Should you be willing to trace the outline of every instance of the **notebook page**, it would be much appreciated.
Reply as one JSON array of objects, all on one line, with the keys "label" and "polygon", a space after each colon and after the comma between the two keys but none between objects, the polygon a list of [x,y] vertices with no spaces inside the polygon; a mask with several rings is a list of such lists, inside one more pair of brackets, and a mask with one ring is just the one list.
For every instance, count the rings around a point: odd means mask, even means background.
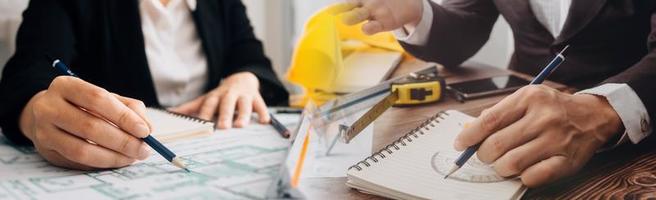
[{"label": "notebook page", "polygon": [[406,142],[407,146],[397,145],[401,148],[390,155],[385,151],[386,159],[379,158],[376,164],[369,159],[370,167],[363,166],[363,170],[359,171],[355,169],[349,170],[349,175],[367,182],[381,186],[385,188],[420,198],[429,199],[510,199],[523,188],[521,182],[515,179],[507,180],[500,177],[488,166],[483,164],[474,157],[462,168],[448,179],[443,179],[444,175],[452,166],[454,161],[460,153],[453,150],[453,141],[462,128],[464,122],[473,120],[473,118],[456,111],[448,111],[444,119],[438,119],[439,123],[433,123],[436,127],[426,126],[430,129],[423,129],[425,135],[420,135],[416,138],[412,137],[412,142]]},{"label": "notebook page", "polygon": [[212,133],[213,127],[213,123],[205,123],[195,120],[172,114],[162,110],[151,108],[147,108],[146,114],[153,128],[153,131],[152,135],[163,142],[188,137],[192,137],[202,135],[208,135]]}]

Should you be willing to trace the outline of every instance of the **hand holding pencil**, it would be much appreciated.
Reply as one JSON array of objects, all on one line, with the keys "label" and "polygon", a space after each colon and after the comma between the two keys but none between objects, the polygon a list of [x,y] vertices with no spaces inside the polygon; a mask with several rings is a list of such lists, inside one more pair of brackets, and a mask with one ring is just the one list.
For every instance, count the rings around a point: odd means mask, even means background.
[{"label": "hand holding pencil", "polygon": [[[59,72],[70,76],[60,76],[54,79],[48,89],[40,92],[29,101],[21,115],[20,127],[25,136],[32,141],[38,151],[45,159],[58,166],[69,168],[86,170],[123,167],[150,156],[150,149],[142,139],[148,143],[159,144],[150,136],[151,127],[146,117],[144,104],[137,100],[111,93],[106,90],[80,79],[62,63],[58,60],[54,60],[53,65]],[[53,70],[48,67],[43,70]]]},{"label": "hand holding pencil", "polygon": [[117,95],[75,77],[69,76],[62,76],[55,79],[47,90],[41,91],[30,100],[22,114],[20,124],[23,132],[33,143],[40,154],[51,163],[62,167],[85,170],[122,167],[131,164],[136,161],[147,158],[150,154],[148,146],[139,139],[150,134],[150,127],[145,117],[145,107],[140,101]]},{"label": "hand holding pencil", "polygon": [[[552,62],[535,78],[531,85],[523,88],[505,98],[495,105],[485,111],[458,135],[454,144],[455,149],[464,152],[456,161],[454,169],[458,170],[475,153],[482,162],[492,164],[497,174],[506,177],[519,177],[524,184],[530,187],[534,187],[546,184],[574,173],[583,167],[596,151],[618,134],[621,129],[621,122],[619,116],[603,97],[587,94],[569,94],[540,84],[557,66],[558,62]],[[564,59],[560,53],[554,60]]]}]

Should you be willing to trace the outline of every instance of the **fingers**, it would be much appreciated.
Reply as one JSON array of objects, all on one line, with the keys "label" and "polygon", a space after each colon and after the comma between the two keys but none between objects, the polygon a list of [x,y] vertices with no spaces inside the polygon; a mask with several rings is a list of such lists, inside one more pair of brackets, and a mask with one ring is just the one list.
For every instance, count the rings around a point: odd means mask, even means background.
[{"label": "fingers", "polygon": [[88,171],[95,170],[98,168],[93,168],[88,166],[73,162],[69,160],[68,160],[60,154],[53,150],[41,150],[37,148],[37,150],[42,157],[52,164],[56,166],[71,169],[85,170]]},{"label": "fingers", "polygon": [[356,1],[348,1],[340,3],[333,7],[332,8],[333,13],[338,14],[350,11],[360,6],[358,2]]},{"label": "fingers", "polygon": [[150,130],[148,124],[135,112],[121,102],[110,93],[102,88],[98,87],[74,77],[60,76],[53,81],[49,89],[55,91],[63,98],[75,105],[82,107],[110,121],[129,133],[140,138],[145,137],[150,134]]},{"label": "fingers", "polygon": [[566,176],[570,174],[575,170],[569,162],[567,158],[563,156],[553,156],[534,165],[525,170],[521,175],[521,179],[524,184],[525,185],[531,188],[550,183],[558,179]]},{"label": "fingers", "polygon": [[149,148],[139,139],[110,124],[104,120],[96,117],[69,104],[65,103],[59,108],[60,116],[55,118],[54,125],[80,138],[89,140],[101,146],[122,154],[125,156],[135,159],[146,159],[150,154]]},{"label": "fingers", "polygon": [[364,33],[368,35],[372,35],[383,31],[385,30],[384,26],[380,21],[372,20],[363,25],[362,29]]},{"label": "fingers", "polygon": [[517,101],[516,94],[512,94],[490,108],[485,110],[479,117],[469,124],[469,127],[463,130],[456,138],[454,145],[456,150],[461,151],[472,145],[479,143],[492,134],[501,129],[520,119],[525,113],[527,106]]},{"label": "fingers", "polygon": [[124,97],[120,95],[112,93],[115,97],[129,108],[137,113],[141,118],[143,120],[148,124],[149,128],[152,133],[153,129],[152,124],[146,115],[146,108],[145,104],[141,101],[134,99],[126,97]]},{"label": "fingers", "polygon": [[208,121],[213,119],[213,118],[216,113],[220,98],[220,96],[218,95],[211,94],[207,94],[201,108],[200,109],[199,116],[201,119],[208,120]]},{"label": "fingers", "polygon": [[235,122],[235,127],[241,128],[249,124],[253,107],[253,100],[250,98],[245,96],[241,96],[237,101],[237,106],[238,114],[237,119]]},{"label": "fingers", "polygon": [[253,108],[255,112],[257,112],[259,120],[260,123],[264,124],[269,123],[271,119],[270,118],[269,112],[268,110],[265,102],[260,95],[258,95],[253,102]]},{"label": "fingers", "polygon": [[205,96],[201,96],[189,102],[188,102],[174,108],[170,109],[170,111],[186,115],[195,116],[199,116],[200,112],[199,111],[201,106],[202,106],[205,99]]},{"label": "fingers", "polygon": [[477,152],[478,159],[483,162],[489,164],[495,161],[507,152],[536,138],[540,131],[538,131],[527,128],[533,125],[534,120],[528,117],[524,117],[516,122],[487,137],[482,143]]},{"label": "fingers", "polygon": [[238,96],[229,92],[225,94],[221,100],[219,107],[219,115],[217,123],[220,129],[227,129],[232,127],[232,121],[234,117],[234,113]]},{"label": "fingers", "polygon": [[550,144],[549,144],[548,140],[542,139],[537,139],[529,142],[523,145],[511,150],[506,153],[494,162],[494,168],[500,176],[508,177],[518,175],[531,166],[545,159],[546,159],[552,155],[549,148]]},{"label": "fingers", "polygon": [[370,14],[368,9],[360,7],[358,7],[342,14],[342,22],[347,25],[353,25],[358,24],[367,20],[370,18]]},{"label": "fingers", "polygon": [[45,141],[49,142],[45,146],[57,152],[67,160],[85,165],[86,166],[96,168],[113,168],[126,166],[136,161],[135,159],[129,158],[123,155],[102,147],[94,145],[74,136],[64,132],[55,127],[47,129],[48,132],[44,134],[39,134],[43,137],[48,137],[39,141]]}]

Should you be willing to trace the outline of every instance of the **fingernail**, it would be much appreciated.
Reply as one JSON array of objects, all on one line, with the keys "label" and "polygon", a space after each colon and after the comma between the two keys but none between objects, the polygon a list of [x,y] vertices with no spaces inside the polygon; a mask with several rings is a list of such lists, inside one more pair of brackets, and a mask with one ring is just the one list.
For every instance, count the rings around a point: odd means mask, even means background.
[{"label": "fingernail", "polygon": [[150,156],[151,155],[151,151],[149,147],[147,145],[143,144],[144,145],[141,145],[139,154],[139,158],[144,159]]},{"label": "fingernail", "polygon": [[137,126],[137,134],[141,136],[146,136],[150,134],[150,130],[148,126],[144,124],[140,123]]}]

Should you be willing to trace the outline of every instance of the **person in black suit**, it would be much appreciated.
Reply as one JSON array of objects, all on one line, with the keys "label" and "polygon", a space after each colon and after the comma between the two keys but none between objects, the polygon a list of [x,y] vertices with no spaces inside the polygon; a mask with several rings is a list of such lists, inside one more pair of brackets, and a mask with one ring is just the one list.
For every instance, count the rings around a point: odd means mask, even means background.
[{"label": "person in black suit", "polygon": [[[23,15],[24,19],[17,36],[16,52],[7,64],[0,85],[0,125],[8,138],[17,144],[32,144],[45,159],[58,166],[81,169],[111,168],[125,166],[148,156],[148,148],[139,138],[146,137],[152,130],[144,114],[145,106],[165,107],[173,111],[196,116],[209,120],[216,119],[219,128],[243,127],[249,123],[251,112],[257,112],[261,123],[269,121],[266,105],[286,105],[289,96],[272,69],[270,61],[264,55],[262,45],[255,37],[241,0],[32,0]],[[59,76],[45,55],[60,59],[84,80],[67,76]],[[106,119],[119,127],[114,127]]]}]

